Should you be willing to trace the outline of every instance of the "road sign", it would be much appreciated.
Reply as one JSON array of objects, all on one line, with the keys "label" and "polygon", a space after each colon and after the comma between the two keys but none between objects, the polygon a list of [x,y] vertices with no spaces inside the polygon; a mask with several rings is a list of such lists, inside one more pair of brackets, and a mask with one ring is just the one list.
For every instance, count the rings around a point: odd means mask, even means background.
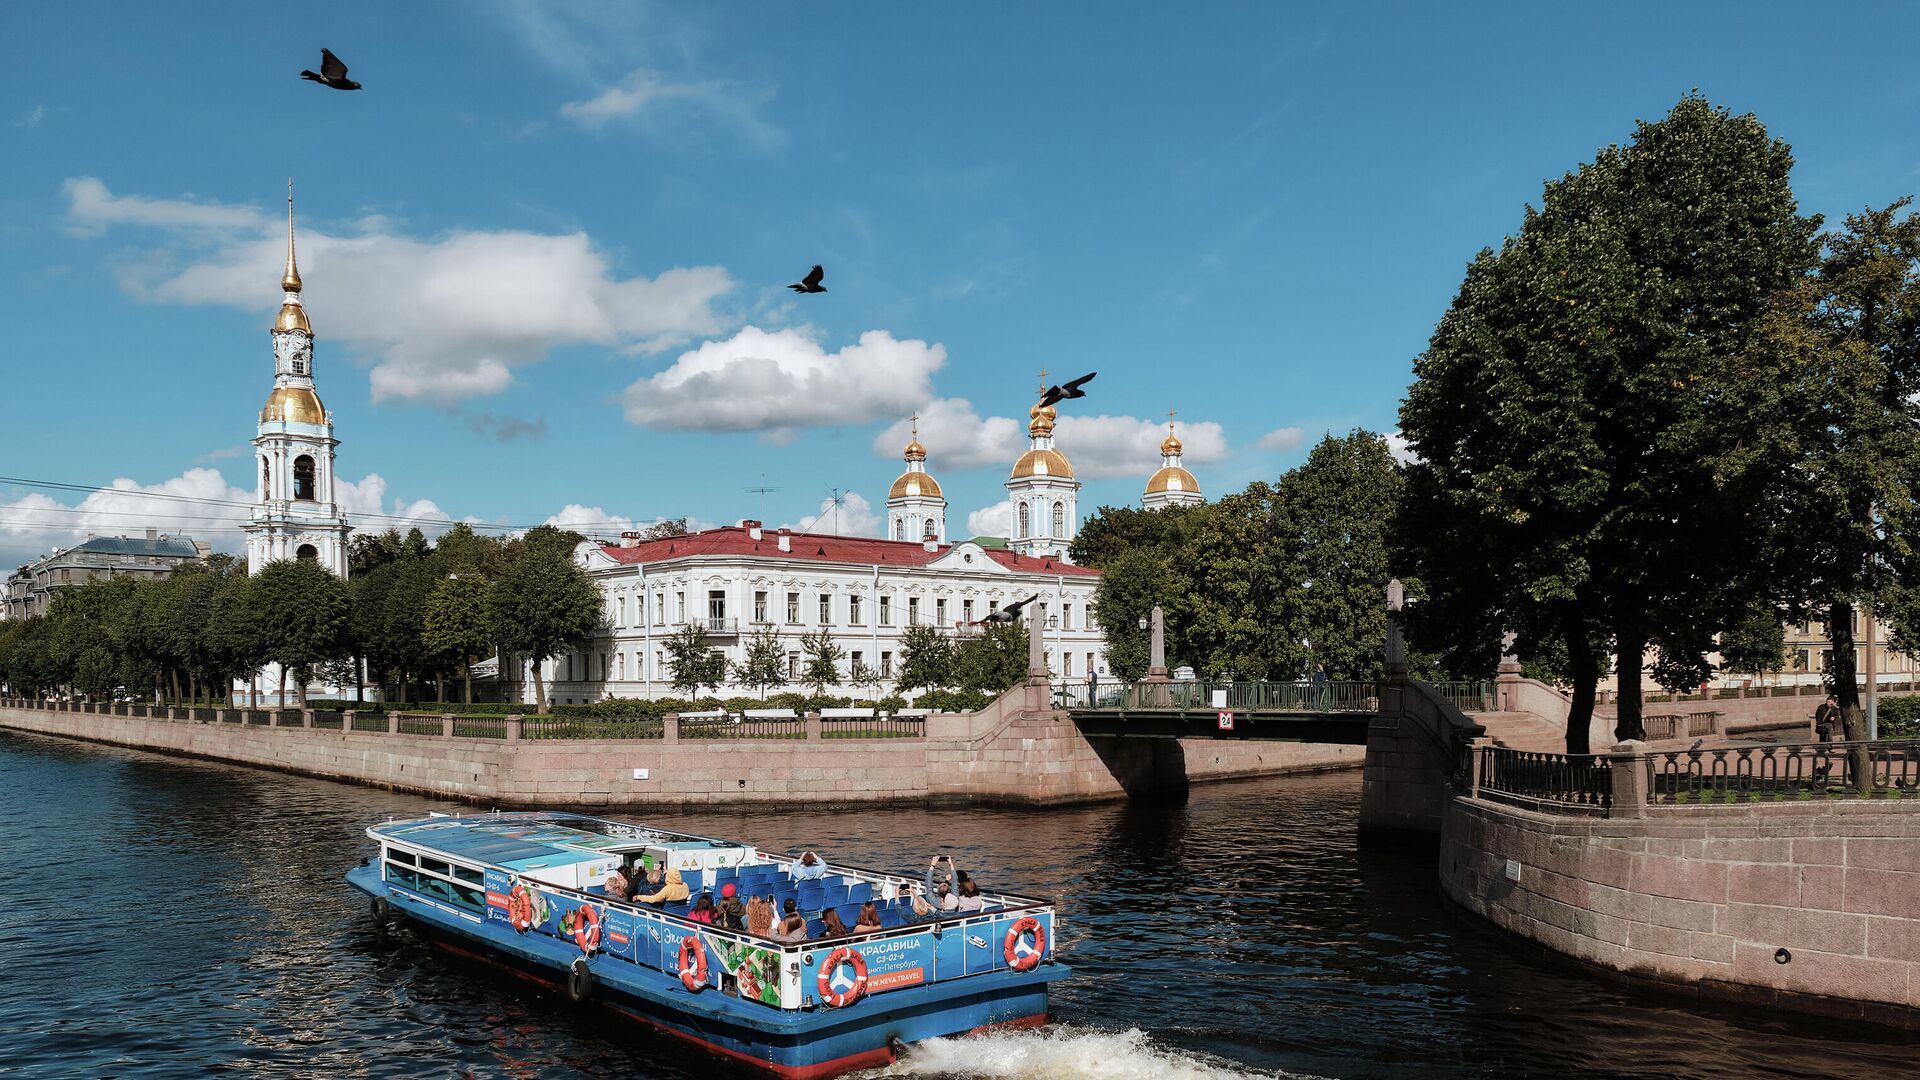
[{"label": "road sign", "polygon": [[1234,712],[1230,710],[1222,710],[1217,713],[1218,729],[1225,731],[1230,731],[1234,729]]}]

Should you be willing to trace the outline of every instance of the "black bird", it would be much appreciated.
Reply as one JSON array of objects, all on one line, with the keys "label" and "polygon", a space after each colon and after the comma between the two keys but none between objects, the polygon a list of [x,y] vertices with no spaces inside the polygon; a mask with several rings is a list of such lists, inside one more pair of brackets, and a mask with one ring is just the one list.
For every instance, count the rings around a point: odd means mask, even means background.
[{"label": "black bird", "polygon": [[1039,594],[1034,594],[1025,599],[1016,601],[994,611],[983,619],[978,621],[977,625],[1000,624],[1009,624],[1017,621],[1023,607],[1038,599]]},{"label": "black bird", "polygon": [[791,284],[787,287],[797,292],[804,293],[822,293],[827,291],[821,283],[824,276],[824,271],[822,266],[815,264],[809,274],[799,282]]},{"label": "black bird", "polygon": [[1047,407],[1065,399],[1084,398],[1085,392],[1079,388],[1096,377],[1096,371],[1064,384],[1048,387],[1043,393],[1040,407]]},{"label": "black bird", "polygon": [[327,49],[323,48],[321,70],[319,74],[309,70],[304,70],[300,73],[302,78],[313,81],[338,90],[358,90],[362,88],[360,83],[346,79],[348,67]]}]

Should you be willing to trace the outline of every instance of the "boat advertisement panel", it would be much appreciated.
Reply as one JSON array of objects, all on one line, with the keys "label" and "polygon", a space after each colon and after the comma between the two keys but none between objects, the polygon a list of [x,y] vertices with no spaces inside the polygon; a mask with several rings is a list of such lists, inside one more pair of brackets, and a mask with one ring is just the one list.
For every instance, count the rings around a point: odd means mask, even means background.
[{"label": "boat advertisement panel", "polygon": [[635,918],[631,913],[615,908],[609,908],[605,916],[601,946],[608,954],[628,960],[635,959],[636,943],[634,939],[638,931]]},{"label": "boat advertisement panel", "polygon": [[866,971],[865,992],[870,994],[920,985],[934,980],[936,947],[932,932],[928,930],[917,934],[866,941],[843,939],[828,942],[810,954],[810,963],[803,962],[803,967],[816,971],[837,948],[845,946],[860,956]]},{"label": "boat advertisement panel", "polygon": [[738,997],[775,1006],[781,1005],[780,954],[777,950],[723,938],[715,939],[709,938],[709,956],[717,958],[719,966],[735,978]]}]

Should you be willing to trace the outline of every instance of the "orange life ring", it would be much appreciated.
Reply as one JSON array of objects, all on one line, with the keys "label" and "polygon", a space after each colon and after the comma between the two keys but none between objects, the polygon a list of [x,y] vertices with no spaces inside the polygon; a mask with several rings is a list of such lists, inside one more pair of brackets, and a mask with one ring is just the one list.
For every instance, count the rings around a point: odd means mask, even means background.
[{"label": "orange life ring", "polygon": [[523,932],[531,928],[534,922],[532,902],[523,885],[515,884],[509,893],[507,909],[510,924],[516,931]]},{"label": "orange life ring", "polygon": [[691,992],[698,993],[707,987],[708,965],[705,947],[698,934],[694,933],[682,938],[679,951],[679,978],[684,987]]},{"label": "orange life ring", "polygon": [[574,934],[574,941],[584,952],[590,955],[598,946],[600,939],[600,921],[596,910],[590,906],[584,905],[576,910],[576,928]]},{"label": "orange life ring", "polygon": [[[820,968],[817,978],[817,990],[823,1002],[834,1007],[843,1007],[857,1000],[865,991],[868,980],[868,971],[862,954],[844,946],[831,952]],[[854,974],[853,986],[845,990],[836,990],[831,983],[832,976],[842,963],[851,964]]]},{"label": "orange life ring", "polygon": [[[1046,948],[1046,931],[1036,917],[1028,916],[1017,920],[1010,928],[1003,942],[1003,955],[1011,970],[1023,972],[1031,970],[1040,963]],[[1028,931],[1034,935],[1034,947],[1032,951],[1023,955],[1016,951],[1021,939]]]}]

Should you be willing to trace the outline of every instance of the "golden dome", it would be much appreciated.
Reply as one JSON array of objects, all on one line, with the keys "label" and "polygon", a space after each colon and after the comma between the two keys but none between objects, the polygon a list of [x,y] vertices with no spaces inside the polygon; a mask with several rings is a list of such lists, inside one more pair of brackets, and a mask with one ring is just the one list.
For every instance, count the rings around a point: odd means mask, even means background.
[{"label": "golden dome", "polygon": [[1183,445],[1179,439],[1170,431],[1169,435],[1163,442],[1160,449],[1163,455],[1176,455],[1182,453]]},{"label": "golden dome", "polygon": [[922,471],[910,471],[904,473],[893,482],[888,495],[889,500],[906,497],[944,498],[941,487],[931,475]]},{"label": "golden dome", "polygon": [[281,387],[272,391],[261,414],[261,422],[292,422],[316,425],[325,425],[325,410],[320,400],[312,389],[301,387]]},{"label": "golden dome", "polygon": [[273,331],[280,332],[298,330],[306,333],[311,336],[310,326],[302,305],[290,301],[284,303],[274,324]]},{"label": "golden dome", "polygon": [[1042,406],[1037,404],[1030,409],[1030,421],[1029,430],[1031,435],[1048,435],[1052,433],[1057,415],[1056,409],[1052,405]]},{"label": "golden dome", "polygon": [[904,448],[904,458],[909,461],[925,461],[927,456],[926,448],[915,438]]},{"label": "golden dome", "polygon": [[[1196,479],[1188,470],[1177,466],[1167,466],[1156,471],[1150,479],[1146,488],[1146,493],[1173,492],[1183,492],[1200,493],[1200,488]],[[1178,446],[1177,441],[1170,436],[1168,440]]]},{"label": "golden dome", "polygon": [[1017,460],[1012,472],[1013,479],[1031,476],[1053,476],[1069,479],[1074,477],[1073,468],[1064,455],[1054,449],[1030,449]]}]

